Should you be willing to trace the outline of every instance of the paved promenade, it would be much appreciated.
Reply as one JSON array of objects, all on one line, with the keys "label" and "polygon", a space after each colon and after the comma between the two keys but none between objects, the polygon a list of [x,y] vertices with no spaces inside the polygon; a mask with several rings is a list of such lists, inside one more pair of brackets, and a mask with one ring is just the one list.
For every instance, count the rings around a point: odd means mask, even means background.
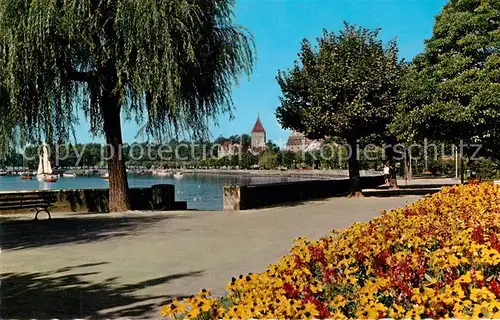
[{"label": "paved promenade", "polygon": [[159,318],[159,306],[173,298],[194,294],[203,287],[212,289],[216,294],[222,294],[224,287],[232,276],[265,270],[266,265],[274,262],[291,248],[293,237],[302,236],[317,239],[332,229],[342,229],[357,221],[365,221],[378,215],[378,211],[402,206],[419,198],[414,196],[392,198],[365,198],[357,199],[337,198],[293,206],[241,212],[132,213],[120,215],[72,215],[54,214],[55,218],[51,221],[36,222],[29,220],[32,216],[1,217],[0,236],[2,245],[1,264],[1,291],[0,318],[145,318]]}]

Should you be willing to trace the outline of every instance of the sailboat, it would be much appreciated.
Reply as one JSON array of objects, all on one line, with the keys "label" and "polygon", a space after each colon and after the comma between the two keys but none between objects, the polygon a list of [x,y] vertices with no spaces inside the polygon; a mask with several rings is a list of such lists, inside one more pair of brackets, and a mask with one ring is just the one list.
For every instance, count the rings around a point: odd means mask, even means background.
[{"label": "sailboat", "polygon": [[58,180],[58,176],[51,173],[53,173],[51,165],[49,160],[47,146],[44,142],[42,148],[42,155],[40,155],[39,160],[39,164],[37,172],[37,180],[47,182],[55,182]]}]

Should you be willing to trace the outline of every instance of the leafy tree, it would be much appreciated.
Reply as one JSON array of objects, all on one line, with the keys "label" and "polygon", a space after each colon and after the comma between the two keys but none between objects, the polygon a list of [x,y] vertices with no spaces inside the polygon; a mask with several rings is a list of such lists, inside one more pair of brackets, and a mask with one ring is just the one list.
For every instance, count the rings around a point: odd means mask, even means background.
[{"label": "leafy tree", "polygon": [[295,160],[295,155],[293,152],[289,151],[281,151],[278,156],[278,159],[279,163],[287,168],[292,168]]},{"label": "leafy tree", "polygon": [[271,140],[267,140],[269,141],[266,144],[267,150],[271,151],[273,153],[278,153],[280,150],[279,146]]},{"label": "leafy tree", "polygon": [[223,145],[225,143],[231,141],[227,138],[222,136],[219,136],[219,137],[215,139],[214,143],[219,145]]},{"label": "leafy tree", "polygon": [[279,166],[277,154],[272,152],[269,150],[267,150],[260,155],[259,160],[259,166],[264,169],[268,170],[277,168]]},{"label": "leafy tree", "polygon": [[241,144],[242,150],[243,152],[247,152],[250,149],[251,145],[251,136],[247,134],[242,134],[241,137]]},{"label": "leafy tree", "polygon": [[228,156],[224,156],[226,157],[223,157],[217,160],[217,165],[220,167],[228,167],[230,165],[231,161],[230,157]]},{"label": "leafy tree", "polygon": [[241,157],[240,163],[239,164],[242,169],[250,169],[253,165],[258,164],[258,156],[251,154],[253,153],[247,152],[242,152]]},{"label": "leafy tree", "polygon": [[[401,96],[401,103],[397,117],[392,126],[399,135],[407,140],[421,140],[425,138],[459,145],[462,140],[464,144],[481,143],[485,152],[494,157],[500,157],[499,147],[500,135],[498,124],[500,117],[500,1],[450,0],[436,18],[432,37],[426,41],[424,53],[414,59],[402,81]],[[464,153],[473,152],[475,148],[465,148]]]},{"label": "leafy tree", "polygon": [[349,160],[349,176],[351,183],[351,192],[358,192],[359,168],[356,146],[358,139],[374,133],[383,133],[393,116],[397,100],[398,83],[401,69],[396,42],[391,40],[385,47],[379,38],[379,30],[372,31],[345,23],[344,29],[337,34],[325,30],[316,48],[307,40],[303,40],[298,62],[288,71],[279,71],[277,79],[282,91],[281,105],[276,109],[276,116],[283,127],[304,133],[310,138],[336,137],[347,143],[352,151]]},{"label": "leafy tree", "polygon": [[229,137],[228,140],[232,143],[238,143],[238,145],[241,141],[241,137],[238,135],[233,135]]},{"label": "leafy tree", "polygon": [[142,1],[130,0],[80,1],[76,0],[1,0],[0,5],[0,102],[0,130],[2,137],[18,132],[21,140],[37,142],[43,139],[58,141],[67,139],[76,120],[75,106],[81,106],[94,134],[104,134],[111,153],[108,165],[110,173],[110,200],[109,207],[111,211],[124,211],[129,208],[128,185],[122,152],[121,113],[139,120],[146,119],[143,130],[161,141],[164,136],[176,133],[181,130],[197,137],[207,136],[209,119],[214,119],[220,112],[230,112],[232,107],[230,92],[242,73],[250,73],[253,62],[253,54],[249,38],[245,30],[232,23],[234,1],[176,0]]}]

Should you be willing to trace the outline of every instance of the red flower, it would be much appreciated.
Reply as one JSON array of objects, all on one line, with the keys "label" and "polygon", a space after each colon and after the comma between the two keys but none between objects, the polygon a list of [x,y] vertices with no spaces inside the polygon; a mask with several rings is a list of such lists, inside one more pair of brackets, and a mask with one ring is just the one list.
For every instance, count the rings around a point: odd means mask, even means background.
[{"label": "red flower", "polygon": [[490,240],[492,248],[493,248],[500,252],[500,241],[495,233],[494,233],[490,236]]},{"label": "red flower", "polygon": [[319,302],[318,306],[317,304],[316,307],[317,311],[318,309],[319,314],[319,318],[322,319],[330,318],[330,315],[328,310],[324,303]]},{"label": "red flower", "polygon": [[375,265],[381,267],[387,265],[387,258],[391,255],[391,251],[389,249],[385,249],[375,256]]},{"label": "red flower", "polygon": [[300,297],[299,296],[299,291],[295,289],[294,288],[290,283],[286,283],[283,285],[283,289],[285,292],[287,297],[292,299]]},{"label": "red flower", "polygon": [[294,255],[294,261],[298,268],[301,268],[304,264],[304,263],[301,258],[297,255]]},{"label": "red flower", "polygon": [[308,248],[311,254],[312,259],[322,264],[322,265],[326,265],[326,258],[324,252],[323,247],[319,246],[309,246]]},{"label": "red flower", "polygon": [[484,244],[485,240],[484,239],[484,231],[482,227],[481,226],[477,226],[473,231],[471,236],[472,240],[479,244]]},{"label": "red flower", "polygon": [[489,287],[490,291],[494,293],[498,299],[499,297],[500,299],[500,285],[496,278],[490,283]]}]

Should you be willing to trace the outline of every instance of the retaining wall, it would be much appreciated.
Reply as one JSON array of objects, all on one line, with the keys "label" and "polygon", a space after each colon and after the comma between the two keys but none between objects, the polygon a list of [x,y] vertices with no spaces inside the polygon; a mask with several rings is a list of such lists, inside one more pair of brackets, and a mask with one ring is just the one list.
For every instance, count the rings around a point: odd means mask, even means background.
[{"label": "retaining wall", "polygon": [[[74,212],[97,213],[104,213],[109,212],[109,189],[85,189],[83,190],[48,190],[26,191],[0,192],[0,202],[2,197],[7,197],[13,194],[31,193],[35,192],[40,193],[49,193],[54,194],[57,200],[50,207],[50,212]],[[155,185],[150,188],[133,188],[129,190],[129,195],[131,210],[156,210],[160,211],[169,210],[187,210],[187,202],[175,202],[175,189],[174,185],[164,185]],[[0,211],[0,214],[5,213],[15,213],[26,212],[28,209],[18,209],[20,210]]]},{"label": "retaining wall", "polygon": [[[242,186],[225,186],[223,196],[224,200],[224,210],[246,210],[259,208],[291,202],[325,198],[337,196],[345,196],[349,194],[349,179],[339,179],[337,180],[313,180],[266,184]],[[365,176],[360,178],[360,185],[361,189],[374,188],[384,184],[384,176]]]}]

